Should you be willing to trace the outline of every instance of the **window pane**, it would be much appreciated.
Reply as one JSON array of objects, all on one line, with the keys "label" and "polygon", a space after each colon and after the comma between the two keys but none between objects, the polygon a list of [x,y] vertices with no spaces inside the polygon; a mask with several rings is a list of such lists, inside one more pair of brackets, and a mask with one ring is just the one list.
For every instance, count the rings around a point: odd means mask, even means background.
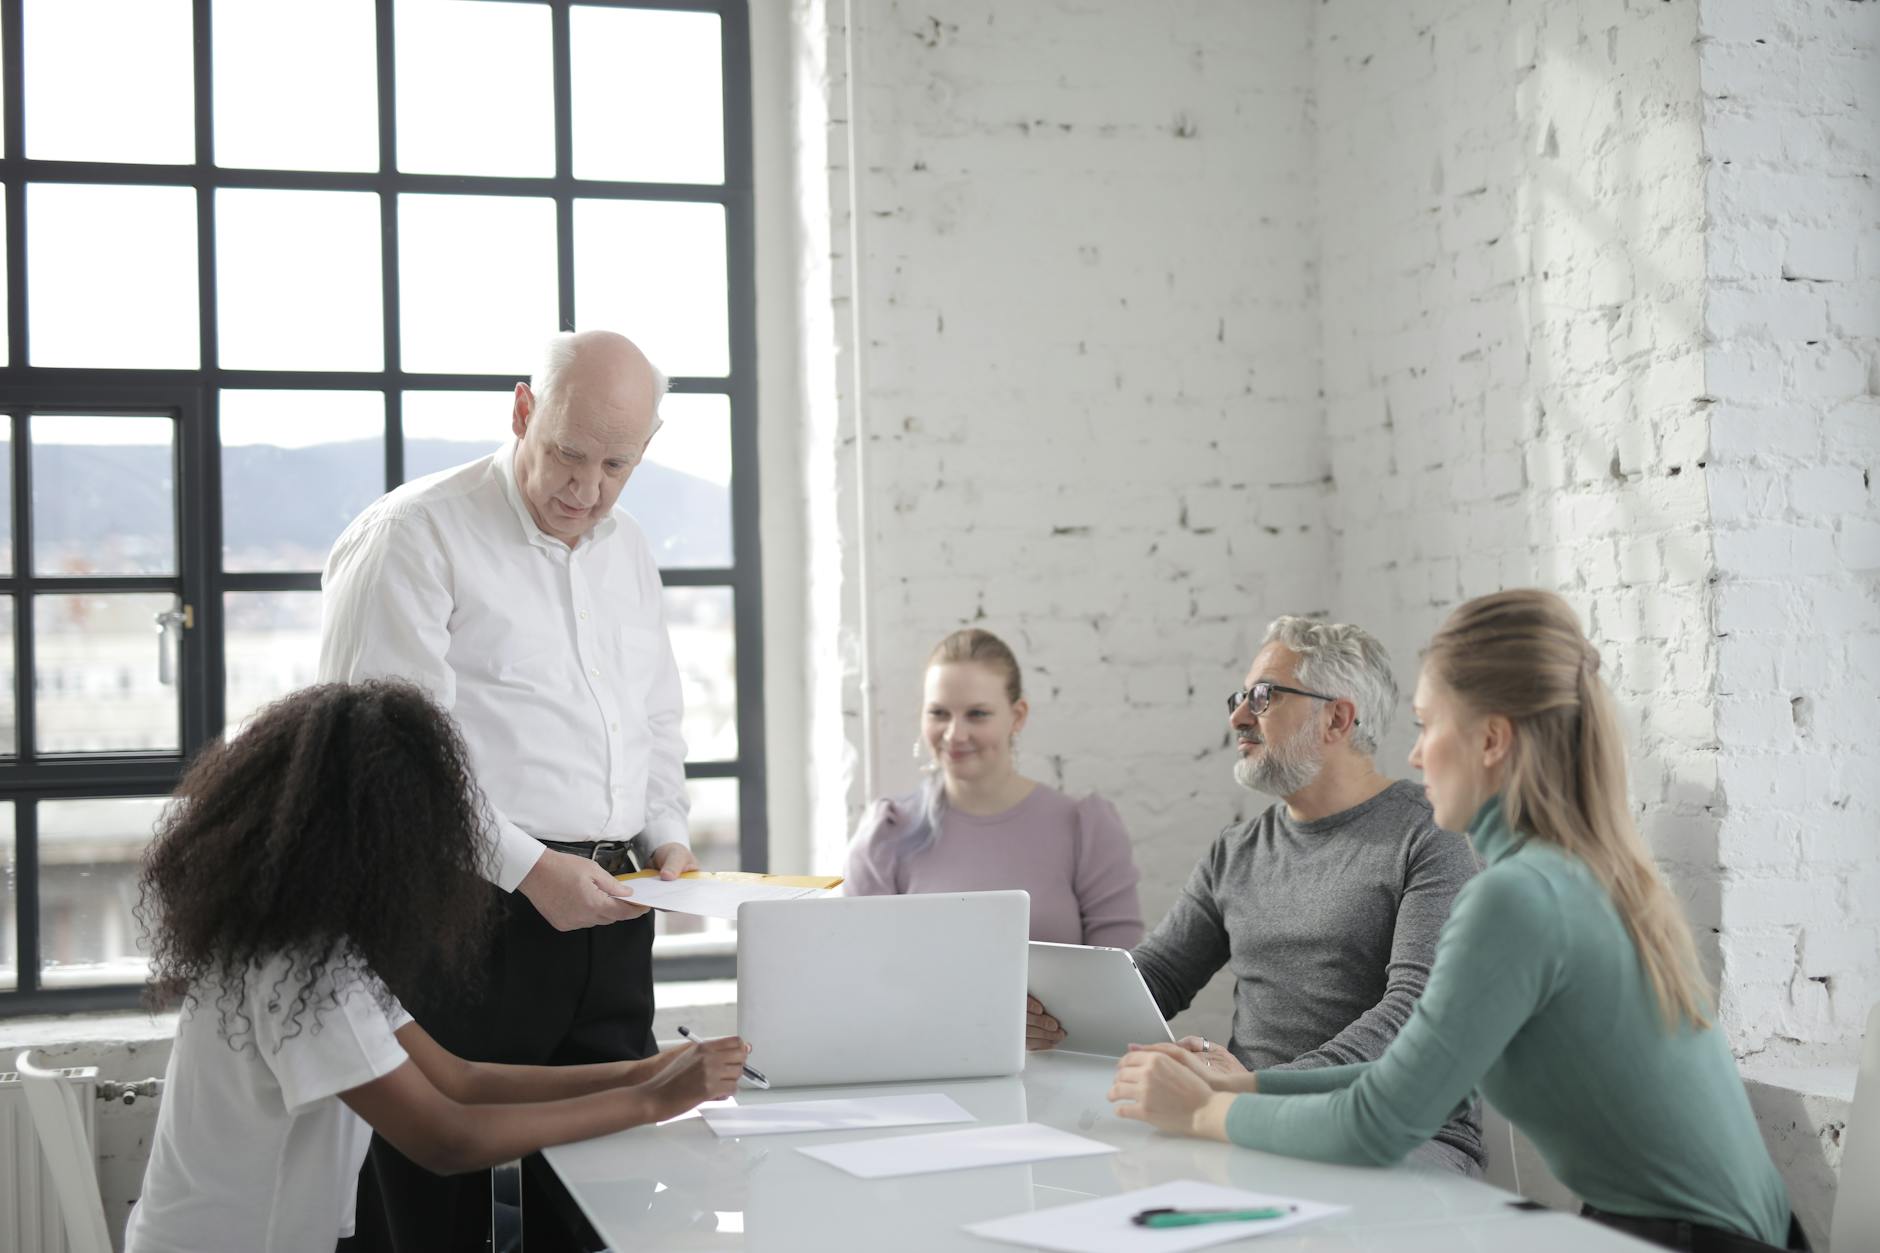
[{"label": "window pane", "polygon": [[410,391],[403,393],[402,408],[406,481],[479,459],[506,442],[511,433],[512,392],[433,391]]},{"label": "window pane", "polygon": [[[36,729],[41,753],[175,751],[179,746],[178,661],[174,645],[156,630],[156,615],[177,608],[177,599],[171,594],[84,594],[39,595],[34,604],[36,639],[35,665]],[[160,649],[170,648],[170,684],[160,682]]]},{"label": "window pane", "polygon": [[216,194],[218,364],[231,369],[381,370],[384,361],[379,198],[375,193],[225,189]]},{"label": "window pane", "polygon": [[[690,842],[703,870],[740,870],[738,781],[734,779],[688,779],[687,784],[691,805],[689,823]],[[734,920],[660,911],[655,914],[655,936],[731,936],[735,934]]]},{"label": "window pane", "polygon": [[12,596],[0,596],[0,755],[12,756],[18,753],[16,702],[15,698],[14,603]]},{"label": "window pane", "polygon": [[13,575],[12,510],[11,490],[13,474],[12,417],[0,414],[0,577]]},{"label": "window pane", "polygon": [[668,630],[681,675],[685,707],[681,730],[687,746],[687,760],[696,762],[733,760],[737,755],[737,699],[732,589],[725,587],[667,587],[664,592]]},{"label": "window pane", "polygon": [[48,988],[141,983],[148,975],[147,951],[135,916],[141,860],[166,801],[155,797],[40,801],[38,811],[41,983]]},{"label": "window pane", "polygon": [[373,0],[214,0],[214,136],[216,164],[223,167],[361,171],[378,170],[376,28]]},{"label": "window pane", "polygon": [[175,571],[174,420],[166,416],[35,415],[29,421],[32,468],[33,561],[36,575],[167,575]]},{"label": "window pane", "polygon": [[230,571],[321,570],[332,544],[351,519],[384,492],[384,400],[381,392],[331,391],[227,390],[220,394],[224,568]]},{"label": "window pane", "polygon": [[28,0],[24,14],[26,156],[41,159],[186,164],[195,160],[193,109],[193,33],[189,0]]},{"label": "window pane", "polygon": [[15,805],[10,802],[0,802],[0,989],[11,989],[17,987],[18,956],[17,951],[17,913],[15,843]]},{"label": "window pane", "polygon": [[585,329],[612,329],[631,337],[669,375],[725,376],[729,369],[725,212],[720,205],[578,199],[574,203],[577,324]]},{"label": "window pane", "polygon": [[29,359],[34,366],[196,369],[200,362],[199,340],[196,194],[188,187],[33,184],[27,187],[28,315]]},{"label": "window pane", "polygon": [[538,3],[463,3],[459,0],[399,0],[395,14],[397,166],[405,172],[455,174],[549,176],[555,174],[550,10]]},{"label": "window pane", "polygon": [[[0,366],[10,365],[10,306],[9,293],[10,278],[7,266],[0,266]],[[7,211],[5,198],[0,196],[0,239],[4,239],[7,227]],[[0,131],[5,123],[0,118]],[[5,94],[0,91],[0,98]]]},{"label": "window pane", "polygon": [[399,268],[403,370],[419,372],[526,373],[535,366],[545,341],[556,329],[558,311],[555,208],[550,199],[443,195],[404,195],[399,202]]},{"label": "window pane", "polygon": [[724,182],[721,23],[718,14],[576,6],[571,9],[571,97],[573,120],[573,172],[577,178],[654,182],[717,183]]},{"label": "window pane", "polygon": [[723,395],[668,394],[659,407],[663,423],[651,443],[645,463],[635,470],[619,502],[643,528],[662,567],[724,567],[732,563],[730,416],[729,398]]},{"label": "window pane", "polygon": [[224,598],[226,642],[225,726],[235,729],[263,705],[317,681],[320,629],[320,594],[316,592],[227,593]]}]

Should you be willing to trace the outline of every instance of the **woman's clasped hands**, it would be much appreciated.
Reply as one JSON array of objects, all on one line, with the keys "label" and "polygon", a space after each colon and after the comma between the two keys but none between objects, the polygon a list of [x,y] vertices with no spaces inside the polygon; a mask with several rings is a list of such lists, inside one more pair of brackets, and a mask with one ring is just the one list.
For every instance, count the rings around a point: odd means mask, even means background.
[{"label": "woman's clasped hands", "polygon": [[1254,1075],[1245,1072],[1225,1074],[1208,1067],[1202,1056],[1178,1044],[1165,1042],[1149,1045],[1133,1045],[1120,1061],[1108,1096],[1120,1117],[1147,1122],[1164,1132],[1225,1140],[1226,1115],[1237,1093],[1255,1091]]}]

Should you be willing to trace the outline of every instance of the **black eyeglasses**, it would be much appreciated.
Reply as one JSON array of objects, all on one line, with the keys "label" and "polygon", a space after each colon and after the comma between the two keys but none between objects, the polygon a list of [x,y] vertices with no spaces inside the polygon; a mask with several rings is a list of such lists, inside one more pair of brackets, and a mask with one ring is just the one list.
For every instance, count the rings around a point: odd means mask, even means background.
[{"label": "black eyeglasses", "polygon": [[[1231,716],[1244,702],[1253,716],[1264,715],[1270,707],[1274,693],[1290,693],[1330,702],[1341,698],[1269,682],[1256,682],[1252,687],[1231,693],[1226,698],[1227,708]],[[1354,718],[1352,726],[1356,726],[1358,721]]]}]

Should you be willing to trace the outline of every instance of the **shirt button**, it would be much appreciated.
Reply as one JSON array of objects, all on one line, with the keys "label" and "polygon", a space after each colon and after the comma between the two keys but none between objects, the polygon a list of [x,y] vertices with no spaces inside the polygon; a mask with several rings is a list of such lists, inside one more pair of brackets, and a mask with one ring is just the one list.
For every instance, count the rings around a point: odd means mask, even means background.
[{"label": "shirt button", "polygon": [[588,610],[580,610],[577,616],[582,620],[587,620],[589,616]]},{"label": "shirt button", "polygon": [[610,723],[610,730],[614,732],[619,732],[619,724],[616,720],[615,722]]},{"label": "shirt button", "polygon": [[591,676],[598,677],[600,672],[597,668],[591,667],[590,672]]}]

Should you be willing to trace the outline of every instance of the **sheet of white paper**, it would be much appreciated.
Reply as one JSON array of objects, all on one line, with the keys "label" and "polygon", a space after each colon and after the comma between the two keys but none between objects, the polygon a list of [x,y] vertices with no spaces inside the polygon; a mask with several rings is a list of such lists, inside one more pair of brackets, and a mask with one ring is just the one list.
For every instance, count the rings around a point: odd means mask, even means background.
[{"label": "sheet of white paper", "polygon": [[[1345,1211],[1347,1207],[1242,1190],[1203,1182],[1181,1180],[1125,1193],[967,1225],[964,1230],[985,1238],[1058,1253],[1178,1253],[1277,1232]],[[1131,1217],[1142,1210],[1168,1207],[1182,1209],[1259,1208],[1295,1206],[1293,1214],[1280,1218],[1155,1229],[1133,1225]]]},{"label": "sheet of white paper", "polygon": [[738,905],[746,901],[795,900],[832,895],[831,890],[819,888],[706,880],[677,880],[665,881],[654,878],[630,879],[622,885],[630,889],[635,903],[666,911],[736,920]]},{"label": "sheet of white paper", "polygon": [[970,1128],[966,1130],[801,1147],[797,1150],[862,1178],[876,1178],[1010,1164],[1058,1158],[1090,1156],[1116,1152],[1116,1146],[1092,1140],[1037,1123],[1024,1123]]},{"label": "sheet of white paper", "polygon": [[714,1132],[722,1137],[839,1130],[860,1130],[916,1125],[975,1121],[972,1115],[943,1094],[914,1094],[860,1098],[764,1103],[705,1109],[703,1117]]},{"label": "sheet of white paper", "polygon": [[736,1108],[737,1102],[733,1095],[715,1100],[705,1102],[671,1118],[659,1121],[656,1126],[665,1126],[682,1121],[699,1118],[711,1110]]}]

